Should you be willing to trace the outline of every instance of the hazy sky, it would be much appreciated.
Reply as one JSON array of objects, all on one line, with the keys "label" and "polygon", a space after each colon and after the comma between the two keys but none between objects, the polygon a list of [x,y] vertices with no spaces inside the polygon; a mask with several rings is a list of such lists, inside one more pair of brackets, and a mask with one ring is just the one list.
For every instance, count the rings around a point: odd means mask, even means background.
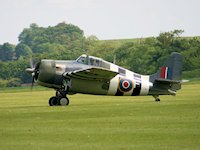
[{"label": "hazy sky", "polygon": [[177,29],[181,29],[185,30],[184,36],[200,36],[200,0],[0,0],[0,44],[7,42],[18,44],[18,36],[24,28],[28,28],[31,23],[35,23],[42,27],[53,26],[61,22],[71,23],[78,26],[84,31],[86,36],[95,35],[100,39],[111,39],[134,38],[153,36],[157,36],[161,32]]}]

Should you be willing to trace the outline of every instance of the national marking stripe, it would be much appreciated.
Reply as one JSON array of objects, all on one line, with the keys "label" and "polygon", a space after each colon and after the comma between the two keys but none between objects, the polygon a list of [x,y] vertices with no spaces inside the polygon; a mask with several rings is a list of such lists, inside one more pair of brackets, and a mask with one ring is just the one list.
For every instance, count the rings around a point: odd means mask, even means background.
[{"label": "national marking stripe", "polygon": [[162,68],[161,66],[160,78],[162,78],[166,79],[167,77],[168,67],[164,66]]},{"label": "national marking stripe", "polygon": [[161,66],[160,73],[160,78],[167,79],[172,79],[173,78],[172,75],[173,77],[173,72],[172,68],[164,66],[162,68]]}]

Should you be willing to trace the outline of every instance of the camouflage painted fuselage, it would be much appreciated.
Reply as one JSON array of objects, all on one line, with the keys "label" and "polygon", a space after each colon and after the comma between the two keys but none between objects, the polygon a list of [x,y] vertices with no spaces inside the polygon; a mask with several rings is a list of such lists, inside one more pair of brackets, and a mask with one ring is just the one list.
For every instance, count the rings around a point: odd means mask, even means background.
[{"label": "camouflage painted fuselage", "polygon": [[[176,90],[180,89],[180,83],[174,83],[172,88],[171,82],[164,82],[164,83],[156,81],[157,78],[161,78],[166,79],[166,77],[158,71],[156,74],[150,76],[148,75],[141,75],[128,70],[99,58],[91,56],[83,55],[74,61],[50,60],[42,60],[40,65],[38,78],[37,81],[40,85],[56,89],[62,88],[64,82],[70,81],[69,94],[81,93],[86,94],[104,95],[127,96],[152,95],[159,95],[168,94],[173,95]],[[116,75],[109,79],[95,79],[95,75],[90,77],[86,73],[87,78],[80,77],[79,75],[70,76],[70,74],[79,70],[86,70],[93,67],[100,68],[112,71],[112,72],[116,72]]]}]

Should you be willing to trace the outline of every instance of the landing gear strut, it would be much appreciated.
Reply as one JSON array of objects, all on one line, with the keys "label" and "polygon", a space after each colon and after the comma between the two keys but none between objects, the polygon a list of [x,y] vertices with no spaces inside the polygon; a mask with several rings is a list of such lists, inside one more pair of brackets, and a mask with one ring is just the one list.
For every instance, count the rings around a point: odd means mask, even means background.
[{"label": "landing gear strut", "polygon": [[160,102],[160,100],[159,95],[153,95],[154,99],[155,97],[155,102]]}]

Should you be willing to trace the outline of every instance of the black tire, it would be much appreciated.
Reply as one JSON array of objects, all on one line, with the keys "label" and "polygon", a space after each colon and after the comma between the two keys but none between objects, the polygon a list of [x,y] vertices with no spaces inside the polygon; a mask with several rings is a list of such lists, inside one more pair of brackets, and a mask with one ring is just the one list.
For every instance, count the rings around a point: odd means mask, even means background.
[{"label": "black tire", "polygon": [[55,97],[51,97],[49,100],[49,106],[54,106],[58,105],[58,98],[54,96]]},{"label": "black tire", "polygon": [[158,98],[157,97],[155,101],[157,102],[160,102],[160,99]]},{"label": "black tire", "polygon": [[64,106],[69,105],[69,99],[67,97],[63,97],[58,100],[59,102],[58,106],[59,105]]}]

